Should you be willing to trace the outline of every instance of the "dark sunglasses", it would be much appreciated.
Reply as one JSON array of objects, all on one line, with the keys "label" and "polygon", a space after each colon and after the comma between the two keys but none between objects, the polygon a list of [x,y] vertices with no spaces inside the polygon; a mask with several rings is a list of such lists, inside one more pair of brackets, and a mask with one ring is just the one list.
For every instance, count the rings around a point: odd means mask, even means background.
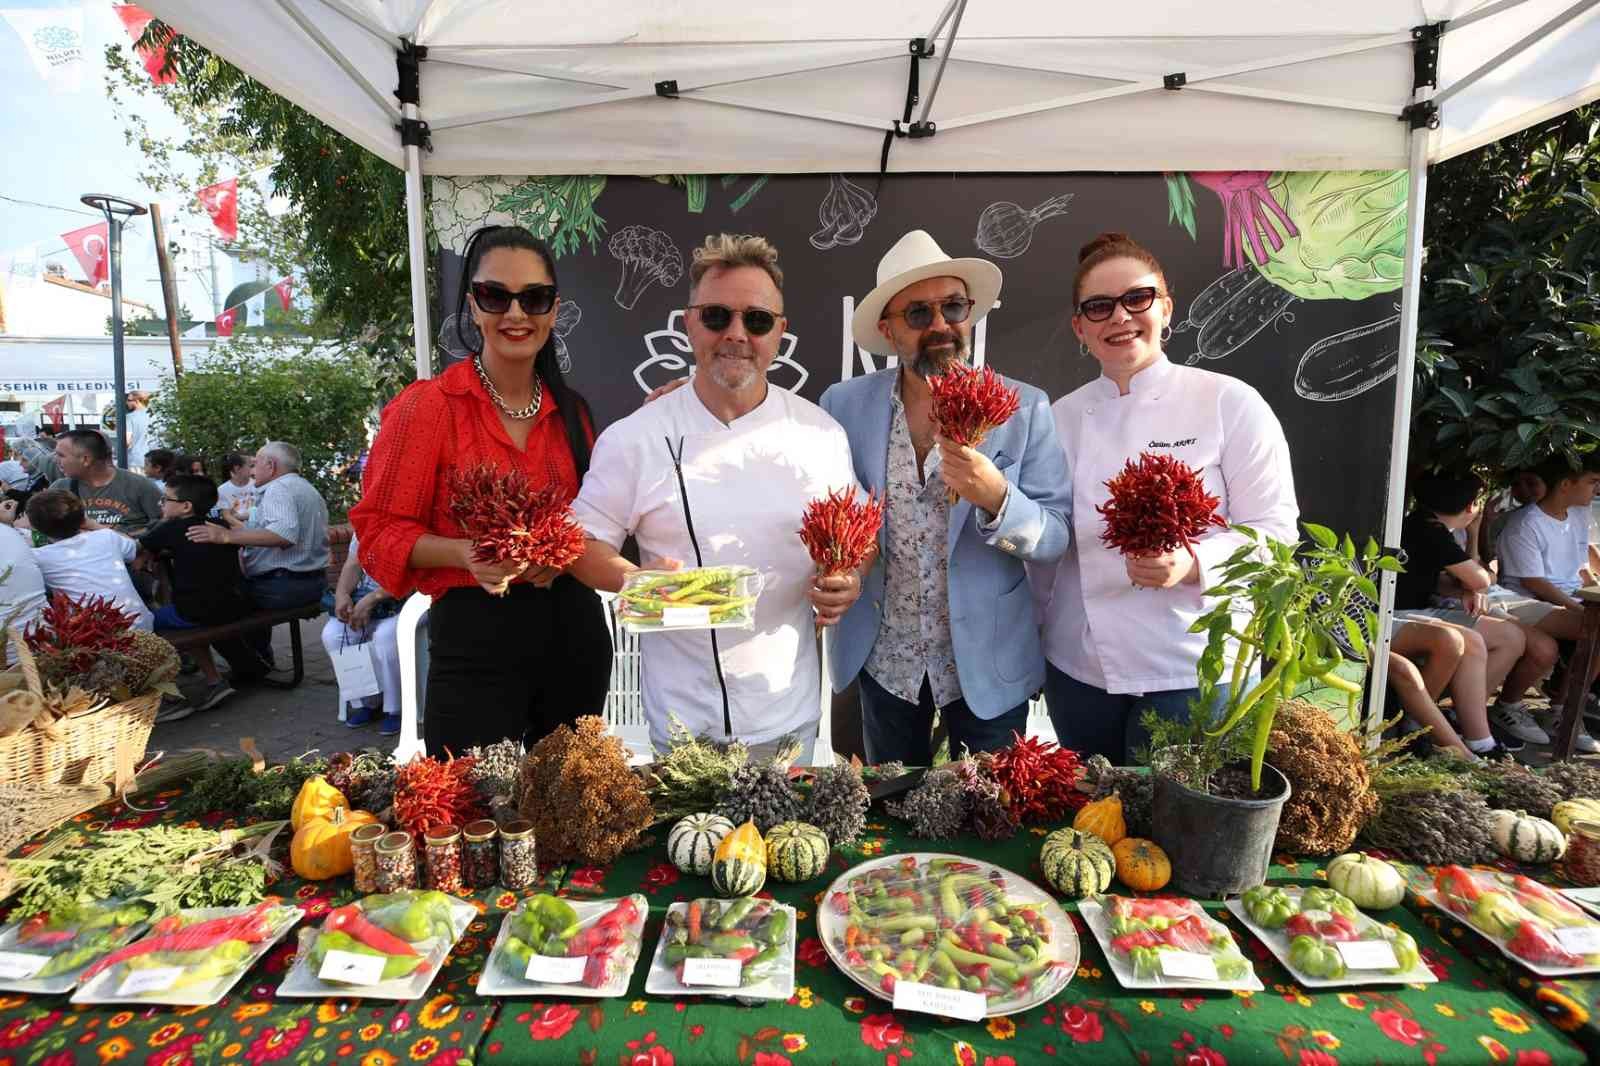
[{"label": "dark sunglasses", "polygon": [[1077,313],[1088,320],[1097,322],[1107,320],[1112,314],[1118,302],[1132,315],[1148,310],[1159,296],[1166,295],[1156,287],[1143,286],[1128,290],[1118,297],[1096,296],[1084,300],[1077,306]]},{"label": "dark sunglasses", "polygon": [[473,282],[470,290],[479,309],[487,314],[501,314],[508,311],[513,298],[519,303],[523,312],[530,316],[548,313],[554,305],[558,292],[555,285],[533,285],[513,294],[503,286],[489,282]]},{"label": "dark sunglasses", "polygon": [[736,313],[741,317],[745,331],[752,336],[762,336],[768,333],[776,326],[778,314],[761,308],[747,308],[737,312],[726,306],[718,304],[691,305],[688,309],[698,311],[702,325],[713,332],[722,332],[729,328]]},{"label": "dark sunglasses", "polygon": [[969,317],[974,301],[959,297],[953,297],[935,304],[918,301],[907,304],[902,310],[895,312],[886,312],[882,318],[903,317],[907,325],[914,329],[923,330],[932,325],[935,308],[947,324],[959,324]]}]

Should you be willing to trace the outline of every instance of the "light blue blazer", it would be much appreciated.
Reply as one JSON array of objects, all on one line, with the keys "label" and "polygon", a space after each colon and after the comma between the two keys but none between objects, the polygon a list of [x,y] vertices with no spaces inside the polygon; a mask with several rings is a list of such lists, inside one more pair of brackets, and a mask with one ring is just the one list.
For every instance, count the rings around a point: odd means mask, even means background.
[{"label": "light blue blazer", "polygon": [[[1012,486],[1001,524],[991,532],[980,531],[978,510],[963,498],[949,508],[948,581],[952,640],[963,697],[974,716],[990,720],[1030,699],[1044,684],[1044,660],[1034,607],[1023,563],[1052,563],[1066,552],[1071,534],[1071,489],[1069,472],[1045,393],[1033,386],[1005,379],[1020,391],[1020,411],[988,436],[980,448]],[[822,395],[820,404],[847,432],[856,477],[864,488],[884,496],[894,383],[899,370],[891,368],[833,385]],[[826,630],[834,689],[845,689],[863,669],[880,628],[885,579],[886,515],[878,559],[865,577],[861,595],[839,624]]]}]

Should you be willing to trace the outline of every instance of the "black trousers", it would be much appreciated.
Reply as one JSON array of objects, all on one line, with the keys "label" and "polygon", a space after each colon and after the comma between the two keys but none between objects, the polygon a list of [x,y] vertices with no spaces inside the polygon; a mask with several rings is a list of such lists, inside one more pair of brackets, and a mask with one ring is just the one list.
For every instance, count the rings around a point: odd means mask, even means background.
[{"label": "black trousers", "polygon": [[494,597],[478,587],[453,588],[433,603],[428,614],[429,665],[423,733],[429,754],[441,758],[447,750],[461,756],[466,748],[518,737],[529,747],[562,724],[570,724],[583,715],[602,715],[610,677],[612,653],[609,630],[599,596],[570,576],[562,576],[548,590],[515,583],[505,597]]}]

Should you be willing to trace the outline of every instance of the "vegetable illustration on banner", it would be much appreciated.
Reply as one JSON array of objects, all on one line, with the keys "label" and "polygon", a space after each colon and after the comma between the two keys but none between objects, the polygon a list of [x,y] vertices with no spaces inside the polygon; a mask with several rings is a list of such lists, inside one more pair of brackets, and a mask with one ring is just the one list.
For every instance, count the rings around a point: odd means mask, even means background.
[{"label": "vegetable illustration on banner", "polygon": [[1281,203],[1292,225],[1288,239],[1264,256],[1256,245],[1247,250],[1257,269],[1275,284],[1305,299],[1359,300],[1399,289],[1402,283],[1406,218],[1406,176],[1404,171],[1317,171],[1275,173],[1265,187],[1272,202]]},{"label": "vegetable illustration on banner", "polygon": [[669,234],[644,225],[635,224],[625,227],[614,234],[607,245],[610,255],[622,264],[622,272],[615,295],[615,301],[620,308],[632,309],[645,290],[656,284],[669,288],[678,284],[683,272],[683,259]]},{"label": "vegetable illustration on banner", "polygon": [[1001,201],[989,204],[980,215],[974,242],[979,249],[994,257],[1005,259],[1018,257],[1027,252],[1032,242],[1035,228],[1044,220],[1065,214],[1075,194],[1067,193],[1045,200],[1029,211],[1010,201]]},{"label": "vegetable illustration on banner", "polygon": [[[683,328],[685,311],[678,309],[669,314],[666,328],[647,332],[644,337],[644,344],[649,357],[634,368],[633,376],[641,391],[646,393],[687,373],[692,376],[694,372],[693,348]],[[810,375],[806,368],[793,358],[799,342],[796,334],[785,332],[782,336],[778,353],[767,370],[769,382],[779,388],[798,394]],[[788,376],[793,376],[792,384],[782,380]]]},{"label": "vegetable illustration on banner", "polygon": [[829,189],[818,208],[818,219],[823,227],[810,236],[810,245],[819,250],[852,245],[860,241],[867,226],[877,214],[878,206],[875,197],[865,189],[851,182],[841,174],[830,174]]},{"label": "vegetable illustration on banner", "polygon": [[552,332],[557,358],[558,369],[564,374],[570,373],[572,369],[571,356],[565,339],[581,322],[582,310],[575,299],[563,299],[561,303],[552,327]]},{"label": "vegetable illustration on banner", "polygon": [[1303,399],[1322,402],[1335,402],[1358,395],[1395,376],[1399,365],[1399,313],[1382,320],[1336,333],[1317,342],[1306,350],[1297,366],[1294,381],[1295,392]]},{"label": "vegetable illustration on banner", "polygon": [[1186,320],[1173,328],[1175,333],[1199,330],[1196,351],[1185,361],[1191,365],[1202,359],[1222,359],[1236,352],[1269,326],[1281,319],[1292,324],[1295,320],[1289,309],[1296,301],[1295,295],[1275,286],[1265,278],[1247,267],[1230,271],[1211,282],[1192,302]]},{"label": "vegetable illustration on banner", "polygon": [[430,211],[441,246],[459,255],[472,232],[486,225],[521,225],[549,243],[556,257],[580,250],[585,245],[596,247],[605,229],[605,222],[595,211],[595,203],[607,185],[605,175],[553,177],[435,177],[431,181]]},{"label": "vegetable illustration on banner", "polygon": [[[1275,250],[1284,248],[1284,237],[1299,235],[1296,226],[1268,188],[1267,180],[1272,174],[1267,171],[1237,171],[1233,172],[1192,172],[1187,176],[1190,180],[1212,190],[1221,198],[1224,208],[1224,263],[1240,270],[1251,260],[1259,264],[1268,258],[1263,240]],[[1253,254],[1248,261],[1245,253],[1247,244]]]}]

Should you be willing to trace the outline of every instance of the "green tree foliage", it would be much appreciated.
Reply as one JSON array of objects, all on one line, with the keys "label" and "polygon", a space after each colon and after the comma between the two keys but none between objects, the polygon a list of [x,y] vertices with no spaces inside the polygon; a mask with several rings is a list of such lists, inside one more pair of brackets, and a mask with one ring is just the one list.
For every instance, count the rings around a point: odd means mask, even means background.
[{"label": "green tree foliage", "polygon": [[1434,167],[1430,173],[1421,320],[1413,415],[1411,463],[1413,471],[1475,469],[1495,475],[1562,453],[1571,461],[1600,442],[1600,108],[1589,106]]},{"label": "green tree foliage", "polygon": [[358,496],[358,485],[345,473],[367,444],[373,407],[374,377],[368,360],[356,352],[333,353],[309,343],[241,336],[217,347],[199,368],[188,369],[178,381],[164,380],[151,403],[160,438],[188,451],[215,457],[235,450],[252,453],[267,440],[283,440],[301,449],[302,475],[318,489],[334,514],[343,514]]},{"label": "green tree foliage", "polygon": [[[218,136],[240,139],[271,159],[272,189],[289,199],[300,231],[300,264],[315,303],[314,325],[321,336],[361,348],[373,368],[378,388],[391,395],[415,376],[403,173],[188,38],[178,36],[167,45],[168,68],[178,76],[175,84],[157,91],[181,94],[193,107],[216,112]],[[173,33],[162,21],[151,21],[142,42],[161,43]],[[438,249],[429,226],[429,255]]]}]

